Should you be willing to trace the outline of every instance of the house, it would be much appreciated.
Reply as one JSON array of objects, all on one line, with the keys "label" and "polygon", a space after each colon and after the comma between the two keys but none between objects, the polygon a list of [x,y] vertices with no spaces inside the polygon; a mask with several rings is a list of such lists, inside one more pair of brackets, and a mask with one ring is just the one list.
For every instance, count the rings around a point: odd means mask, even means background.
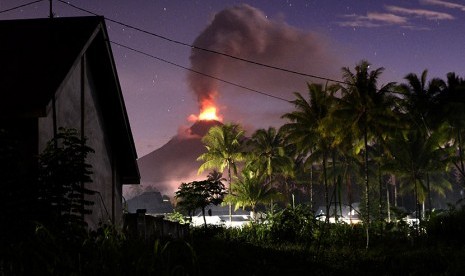
[{"label": "house", "polygon": [[[337,221],[352,224],[361,223],[360,208],[360,204],[361,203],[357,202],[350,205],[344,204],[340,206],[331,205],[329,209],[330,216],[328,221],[332,223],[336,222],[336,215],[337,217]],[[318,220],[322,221],[326,221],[326,206],[319,206],[317,211],[315,214]]]},{"label": "house", "polygon": [[139,184],[140,176],[136,161],[137,156],[107,31],[103,17],[71,17],[69,18],[53,18],[0,21],[0,128],[5,129],[16,136],[21,146],[21,156],[26,164],[25,168],[32,170],[36,167],[36,157],[45,147],[46,143],[52,139],[60,127],[73,128],[88,139],[88,145],[96,151],[88,157],[87,162],[93,166],[92,183],[85,183],[87,188],[98,192],[87,199],[94,202],[91,215],[86,215],[85,220],[92,229],[102,222],[122,223],[122,184]]},{"label": "house", "polygon": [[137,213],[137,209],[144,209],[147,214],[154,215],[163,215],[173,213],[174,209],[172,205],[169,200],[163,198],[160,192],[156,191],[148,191],[132,198],[127,200],[126,205],[127,203],[127,211],[130,213]]}]

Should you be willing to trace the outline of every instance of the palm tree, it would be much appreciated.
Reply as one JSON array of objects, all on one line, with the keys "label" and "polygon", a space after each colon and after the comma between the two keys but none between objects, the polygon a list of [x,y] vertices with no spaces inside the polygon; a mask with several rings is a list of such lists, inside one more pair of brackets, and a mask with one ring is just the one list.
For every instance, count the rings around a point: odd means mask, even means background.
[{"label": "palm tree", "polygon": [[[415,198],[417,215],[419,212],[419,204],[425,202],[427,196],[429,196],[431,189],[443,196],[446,189],[451,189],[451,184],[442,176],[447,167],[447,160],[448,156],[445,152],[444,147],[439,146],[445,144],[445,132],[441,128],[433,133],[429,136],[425,136],[421,130],[413,128],[407,131],[399,131],[393,136],[387,144],[390,154],[394,157],[391,162],[386,163],[385,169],[394,173],[398,176],[401,181],[403,191],[413,191]],[[430,182],[431,178],[435,180],[434,186]],[[428,206],[431,210],[431,199]],[[449,153],[451,148],[448,148]]]},{"label": "palm tree", "polygon": [[437,102],[442,85],[442,80],[435,78],[428,82],[427,81],[427,70],[424,70],[420,77],[413,73],[411,73],[405,76],[406,83],[398,85],[396,90],[401,94],[400,105],[401,110],[406,116],[406,120],[413,124],[416,128],[423,129],[425,134],[428,135],[438,123],[435,124],[434,120],[437,115]]},{"label": "palm tree", "polygon": [[[442,152],[442,159],[446,159],[452,162],[460,173],[461,167],[459,164],[454,162],[454,158],[447,158],[451,156],[451,147],[446,145],[451,141],[455,142],[460,140],[460,131],[455,134],[455,126],[459,129],[465,118],[465,97],[465,93],[462,93],[462,101],[460,101],[460,94],[455,94],[465,87],[463,81],[452,73],[448,74],[447,83],[440,79],[435,78],[426,83],[427,70],[422,72],[421,79],[414,74],[408,74],[405,78],[409,83],[400,85],[398,90],[403,96],[401,103],[407,116],[411,129],[416,128],[415,136],[424,136],[416,139],[420,141],[437,141],[435,147]],[[423,188],[427,189],[427,193],[430,194],[429,178],[434,178],[435,174],[426,173],[427,184]],[[444,187],[437,187],[433,186],[432,189],[440,190]],[[461,143],[459,141],[458,146],[460,156]],[[422,199],[422,192],[420,189],[419,194],[420,199]],[[431,199],[429,196],[429,207],[431,210]],[[445,135],[447,132],[449,136]]]},{"label": "palm tree", "polygon": [[374,137],[381,137],[386,133],[387,129],[394,127],[397,120],[392,107],[394,100],[391,93],[394,83],[390,83],[378,88],[377,80],[385,68],[380,68],[370,71],[370,64],[366,61],[361,61],[355,68],[354,74],[347,66],[342,69],[343,74],[343,78],[346,84],[341,90],[341,98],[337,98],[331,113],[331,117],[336,121],[345,122],[338,125],[345,125],[346,131],[348,130],[352,133],[353,137],[357,137],[363,141],[364,176],[365,190],[365,216],[367,239],[367,248],[369,244],[370,202],[369,191],[370,187],[369,182],[368,152],[370,141],[374,141]]},{"label": "palm tree", "polygon": [[[207,151],[199,156],[196,160],[205,162],[200,165],[198,172],[201,173],[206,170],[211,169],[216,169],[222,173],[227,168],[228,176],[228,193],[231,193],[231,181],[232,183],[231,169],[237,176],[237,163],[243,161],[245,156],[243,149],[243,143],[244,131],[236,124],[226,124],[222,125],[218,125],[210,128],[208,132],[202,139]],[[232,209],[230,204],[229,206],[229,213],[230,223],[232,220]]]},{"label": "palm tree", "polygon": [[329,214],[329,199],[327,175],[327,160],[330,149],[331,141],[326,132],[321,131],[320,125],[328,113],[332,103],[332,95],[337,91],[339,87],[334,85],[324,87],[320,84],[308,84],[308,101],[298,92],[294,93],[297,99],[292,102],[297,110],[283,115],[282,118],[288,119],[290,123],[285,124],[282,129],[287,132],[287,139],[291,142],[295,144],[300,152],[307,157],[303,167],[312,169],[314,163],[318,160],[322,162],[323,178],[325,189],[326,213]]},{"label": "palm tree", "polygon": [[281,194],[268,182],[266,181],[267,175],[257,170],[247,167],[242,172],[242,176],[232,183],[232,189],[233,193],[227,196],[226,201],[235,204],[235,209],[241,208],[251,207],[252,213],[252,219],[255,219],[256,209],[257,204],[262,203],[267,203],[273,200],[281,199]]},{"label": "palm tree", "polygon": [[[429,139],[431,135],[438,131],[439,127],[444,125],[442,119],[438,120],[441,116],[438,116],[438,100],[440,93],[444,86],[444,82],[437,78],[427,81],[427,70],[424,70],[420,76],[412,73],[405,76],[406,83],[398,85],[397,90],[401,96],[398,107],[399,107],[408,125],[408,138],[405,133],[402,138],[422,144]],[[409,185],[404,185],[403,190],[413,190],[416,202],[415,208],[418,215],[418,203],[422,200],[425,193],[422,188],[428,189],[427,193],[430,194],[429,181],[427,185],[420,185],[423,183],[419,180],[414,180],[410,178]],[[402,142],[398,137],[394,137],[394,142]],[[415,150],[411,148],[404,148],[404,150]],[[429,180],[429,173],[424,176]],[[435,146],[440,149],[440,143]],[[413,167],[409,169],[415,171]],[[403,179],[407,179],[404,175]]]},{"label": "palm tree", "polygon": [[461,182],[462,187],[465,187],[465,159],[464,155],[465,119],[465,79],[460,78],[453,73],[449,73],[447,76],[447,82],[443,84],[444,89],[440,93],[438,101],[442,117],[446,119],[450,126],[450,139],[455,143],[457,150],[457,156],[451,160],[461,177]]},{"label": "palm tree", "polygon": [[213,183],[217,183],[221,182],[221,183],[227,179],[224,179],[222,173],[221,173],[216,170],[212,170],[207,176],[207,180]]},{"label": "palm tree", "polygon": [[[259,129],[255,131],[248,143],[251,153],[250,158],[250,162],[264,172],[267,177],[267,184],[272,186],[273,181],[275,176],[279,174],[286,177],[293,176],[293,161],[285,152],[284,136],[281,131],[277,131],[274,127],[269,127],[267,130],[263,129]],[[273,203],[271,203],[271,211],[273,211]]]}]

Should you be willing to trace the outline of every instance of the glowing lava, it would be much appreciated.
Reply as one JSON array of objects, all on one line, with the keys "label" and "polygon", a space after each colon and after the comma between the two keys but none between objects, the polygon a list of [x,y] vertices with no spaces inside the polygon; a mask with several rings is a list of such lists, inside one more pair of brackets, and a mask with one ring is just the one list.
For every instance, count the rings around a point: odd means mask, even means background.
[{"label": "glowing lava", "polygon": [[220,119],[217,114],[217,110],[216,107],[212,106],[210,106],[202,111],[198,117],[199,120],[220,120]]},{"label": "glowing lava", "polygon": [[223,120],[222,116],[218,115],[218,109],[214,104],[212,101],[208,101],[206,99],[203,103],[202,101],[200,113],[198,116],[193,114],[191,114],[188,118],[189,121],[193,122],[201,120],[210,120],[223,121]]}]

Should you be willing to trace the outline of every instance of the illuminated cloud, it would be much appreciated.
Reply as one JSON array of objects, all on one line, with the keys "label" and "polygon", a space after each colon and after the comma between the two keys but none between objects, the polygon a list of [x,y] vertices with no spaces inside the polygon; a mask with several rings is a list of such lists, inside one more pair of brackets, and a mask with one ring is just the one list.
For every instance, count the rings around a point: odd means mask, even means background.
[{"label": "illuminated cloud", "polygon": [[465,11],[465,5],[446,1],[438,0],[422,0],[421,3],[426,4],[433,5],[437,5],[442,6],[448,8],[455,9],[459,9],[463,11]]},{"label": "illuminated cloud", "polygon": [[451,20],[455,19],[453,16],[447,13],[433,11],[421,9],[409,9],[401,7],[395,6],[386,6],[386,9],[391,12],[414,16],[415,17],[419,17],[424,18],[428,20]]},{"label": "illuminated cloud", "polygon": [[[451,14],[422,9],[411,9],[392,5],[390,6],[384,6],[387,13],[375,12],[369,12],[365,15],[355,15],[357,14],[344,15],[345,21],[338,22],[339,26],[346,27],[363,27],[370,28],[388,26],[397,26],[414,30],[427,30],[430,28],[416,26],[410,22],[411,17],[429,20],[451,20],[456,19]],[[452,8],[465,8],[465,6],[448,2],[438,1],[440,0],[425,0],[425,3],[443,5]]]},{"label": "illuminated cloud", "polygon": [[404,24],[407,22],[407,18],[396,15],[389,13],[383,13],[369,12],[366,17],[367,17],[368,20],[372,20],[386,23],[391,24]]},{"label": "illuminated cloud", "polygon": [[407,18],[389,13],[384,13],[370,12],[365,16],[357,15],[353,14],[344,16],[347,20],[339,23],[340,26],[347,27],[368,27],[366,28],[379,27],[389,25],[401,25],[407,23]]}]

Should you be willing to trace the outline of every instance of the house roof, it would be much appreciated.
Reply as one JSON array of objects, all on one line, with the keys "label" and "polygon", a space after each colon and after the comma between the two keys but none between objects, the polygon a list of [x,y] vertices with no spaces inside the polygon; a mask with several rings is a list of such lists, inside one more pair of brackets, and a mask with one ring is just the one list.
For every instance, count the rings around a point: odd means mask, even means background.
[{"label": "house roof", "polygon": [[66,81],[70,71],[80,60],[85,53],[94,77],[95,86],[99,87],[97,96],[102,110],[102,114],[111,145],[115,152],[118,162],[122,168],[123,184],[138,184],[140,180],[139,172],[136,161],[137,155],[112,52],[109,41],[103,17],[69,17],[67,18],[53,18],[0,21],[0,117],[6,118],[17,117],[40,117],[45,115],[45,109],[52,97]]}]

